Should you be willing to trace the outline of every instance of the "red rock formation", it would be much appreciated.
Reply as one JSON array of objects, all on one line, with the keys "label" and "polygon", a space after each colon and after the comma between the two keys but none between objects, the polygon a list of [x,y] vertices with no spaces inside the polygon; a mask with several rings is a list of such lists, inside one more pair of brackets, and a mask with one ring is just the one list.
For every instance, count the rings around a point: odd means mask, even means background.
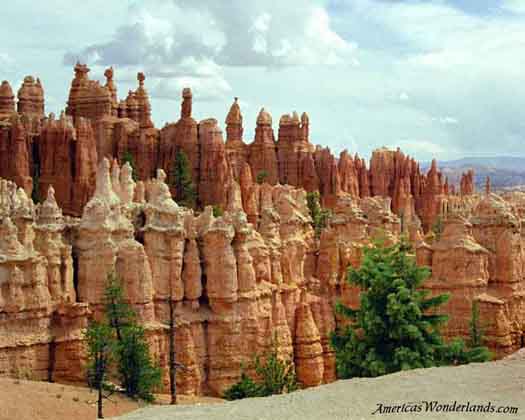
[{"label": "red rock formation", "polygon": [[464,173],[463,173],[461,178],[460,185],[460,193],[462,196],[469,195],[473,194],[475,190],[474,183],[474,171],[471,169]]},{"label": "red rock formation", "polygon": [[44,92],[39,78],[35,79],[31,76],[26,76],[18,92],[18,113],[22,114],[33,115],[40,117],[44,117]]},{"label": "red rock formation", "polygon": [[182,95],[183,100],[181,104],[181,118],[174,124],[169,124],[162,128],[160,135],[159,154],[159,161],[158,166],[163,168],[169,174],[172,170],[171,166],[175,160],[176,152],[179,149],[185,153],[192,167],[192,179],[195,186],[199,186],[199,180],[200,172],[199,168],[200,162],[200,153],[197,122],[191,117],[192,103],[192,94],[190,88],[184,88]]},{"label": "red rock formation", "polygon": [[83,117],[95,120],[99,119],[105,116],[110,116],[112,113],[113,102],[112,101],[112,93],[109,88],[103,86],[97,81],[90,80],[88,76],[90,69],[84,64],[77,63],[74,69],[75,73],[75,77],[72,82],[71,85],[66,113],[74,118]]},{"label": "red rock formation", "polygon": [[14,95],[9,82],[4,80],[0,86],[0,120],[9,118],[15,111]]},{"label": "red rock formation", "polygon": [[226,126],[226,149],[227,157],[233,172],[235,179],[239,179],[241,171],[248,158],[248,150],[247,146],[243,141],[243,135],[242,116],[239,104],[238,103],[238,98],[235,98],[235,100],[231,107],[225,120]]},{"label": "red rock formation", "polygon": [[274,136],[272,126],[272,119],[269,113],[263,107],[257,118],[257,124],[254,142],[249,145],[249,156],[248,161],[253,172],[255,178],[262,173],[266,173],[265,182],[273,185],[277,183],[279,178],[278,173],[278,164]]},{"label": "red rock formation", "polygon": [[248,221],[256,226],[258,221],[259,212],[258,195],[258,185],[253,182],[252,171],[248,163],[245,163],[240,174],[239,180],[244,211],[247,215]]},{"label": "red rock formation", "polygon": [[[279,182],[282,184],[287,184],[295,186],[302,186],[303,182],[302,163],[311,152],[311,146],[308,142],[309,124],[309,119],[306,113],[303,113],[301,120],[296,112],[293,112],[292,116],[288,115],[283,115],[280,119],[277,146],[277,153],[279,172]],[[306,177],[310,176],[309,172],[306,172]],[[309,171],[308,167],[304,168]]]},{"label": "red rock formation", "polygon": [[24,189],[29,196],[32,191],[32,181],[30,169],[30,158],[31,154],[29,148],[26,128],[17,114],[13,114],[9,121],[5,124],[0,126],[0,177],[4,177],[13,180],[16,184]]},{"label": "red rock formation", "polygon": [[199,135],[201,150],[201,156],[199,168],[199,198],[202,205],[216,204],[221,206],[224,210],[226,206],[226,191],[229,172],[228,164],[226,158],[226,153],[221,131],[218,127],[216,119],[209,119],[199,122]]},{"label": "red rock formation", "polygon": [[316,386],[322,384],[324,371],[323,350],[321,345],[319,331],[314,321],[310,307],[306,299],[306,293],[302,294],[301,301],[296,310],[296,318],[297,316],[294,345],[295,343],[295,361],[297,377],[299,381],[306,386]]},{"label": "red rock formation", "polygon": [[89,121],[82,118],[79,118],[75,127],[76,133],[76,140],[74,144],[74,166],[72,191],[71,200],[71,213],[81,215],[83,209],[95,191],[95,186],[92,181],[95,178],[98,159],[97,153],[95,136],[91,125]]},{"label": "red rock formation", "polygon": [[360,197],[367,197],[371,195],[370,188],[369,177],[369,173],[366,166],[365,160],[359,158],[357,153],[354,158],[355,165],[358,176],[359,182],[359,193]]},{"label": "red rock formation", "polygon": [[359,180],[358,173],[354,164],[353,158],[349,155],[346,149],[340,154],[338,165],[338,169],[341,182],[341,187],[342,191],[349,193],[353,197],[359,197]]},{"label": "red rock formation", "polygon": [[52,184],[55,189],[57,201],[63,206],[67,208],[71,206],[71,201],[73,178],[71,171],[71,159],[70,150],[76,138],[76,134],[72,119],[62,113],[59,120],[55,120],[53,115],[43,124],[39,145],[40,165],[40,189],[44,195]]},{"label": "red rock formation", "polygon": [[437,169],[437,163],[433,159],[431,167],[421,185],[421,194],[416,203],[416,209],[421,219],[424,230],[428,231],[437,218],[441,211],[441,205],[443,197],[444,189],[441,176]]},{"label": "red rock formation", "polygon": [[117,90],[116,86],[113,81],[114,72],[112,67],[105,69],[104,75],[106,78],[106,83],[104,87],[110,92],[112,103],[112,113],[113,117],[118,115],[118,103]]},{"label": "red rock formation", "polygon": [[318,146],[314,154],[314,156],[317,172],[319,175],[320,193],[322,197],[323,205],[327,207],[333,207],[338,195],[341,193],[341,189],[340,178],[336,159],[331,153],[329,148],[321,148]]}]

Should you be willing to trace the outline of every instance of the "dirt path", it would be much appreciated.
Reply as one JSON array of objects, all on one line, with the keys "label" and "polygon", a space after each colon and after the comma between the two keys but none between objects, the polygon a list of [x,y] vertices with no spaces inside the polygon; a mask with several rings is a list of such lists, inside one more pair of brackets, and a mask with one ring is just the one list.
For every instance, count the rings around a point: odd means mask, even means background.
[{"label": "dirt path", "polygon": [[[0,378],[0,420],[87,420],[96,419],[96,394],[85,387],[33,381],[29,381],[6,378]],[[112,416],[118,416],[142,407],[139,403],[120,395],[113,395],[110,401],[104,401],[104,415],[107,419]],[[209,403],[223,400],[211,398],[200,398],[180,397],[181,404],[192,404],[204,402]],[[168,396],[160,395],[158,403],[168,402]]]},{"label": "dirt path", "polygon": [[[174,419],[195,420],[211,419],[216,420],[266,420],[283,419],[290,420],[333,419],[355,420],[368,419],[397,419],[401,420],[420,419],[458,420],[509,419],[525,419],[525,361],[521,356],[508,360],[464,366],[424,369],[398,373],[374,379],[356,379],[338,382],[286,395],[251,399],[214,405],[169,407],[165,406],[144,408],[120,417],[121,420],[170,420]],[[444,407],[434,407],[434,411],[429,411],[433,400],[440,404],[456,404],[456,412],[444,412]],[[496,414],[497,410],[508,406],[515,407],[518,412],[513,414]],[[481,405],[491,413],[467,412],[473,405]],[[390,409],[399,411],[393,414],[384,413]],[[411,409],[420,412],[409,413]]]}]

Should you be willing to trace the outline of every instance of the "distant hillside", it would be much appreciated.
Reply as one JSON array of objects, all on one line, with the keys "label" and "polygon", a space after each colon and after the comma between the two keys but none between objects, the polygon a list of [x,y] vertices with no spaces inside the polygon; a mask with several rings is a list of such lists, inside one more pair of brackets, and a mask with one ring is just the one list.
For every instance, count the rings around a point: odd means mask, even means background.
[{"label": "distant hillside", "polygon": [[[462,173],[472,168],[475,173],[475,184],[478,189],[484,188],[486,176],[490,176],[493,189],[521,189],[525,190],[525,157],[467,157],[461,159],[449,161],[438,161],[438,166],[444,175],[448,177],[450,183],[458,185]],[[422,163],[422,169],[427,170],[430,166],[430,162]]]}]

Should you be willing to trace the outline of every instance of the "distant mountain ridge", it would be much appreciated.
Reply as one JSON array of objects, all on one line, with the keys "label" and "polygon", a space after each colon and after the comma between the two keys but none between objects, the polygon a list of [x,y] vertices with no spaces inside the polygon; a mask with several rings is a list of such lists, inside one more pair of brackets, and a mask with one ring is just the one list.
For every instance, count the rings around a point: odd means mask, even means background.
[{"label": "distant mountain ridge", "polygon": [[[486,177],[490,176],[492,188],[496,190],[525,190],[525,157],[495,156],[497,157],[467,157],[455,160],[445,161],[438,161],[438,165],[444,176],[448,177],[450,183],[458,186],[462,173],[470,169],[474,169],[475,177],[474,181],[478,191],[484,187]],[[421,166],[423,170],[427,170],[430,166],[430,162],[424,162]]]}]

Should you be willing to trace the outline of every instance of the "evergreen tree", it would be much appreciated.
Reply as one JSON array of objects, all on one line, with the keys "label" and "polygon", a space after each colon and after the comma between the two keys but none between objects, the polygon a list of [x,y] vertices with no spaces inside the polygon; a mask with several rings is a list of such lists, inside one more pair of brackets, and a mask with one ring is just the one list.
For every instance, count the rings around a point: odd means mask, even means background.
[{"label": "evergreen tree", "polygon": [[129,163],[132,169],[132,177],[133,181],[137,182],[138,178],[137,177],[137,173],[134,160],[132,155],[130,151],[126,151],[123,156],[122,160],[122,164]]},{"label": "evergreen tree", "polygon": [[267,171],[265,170],[263,170],[259,172],[256,177],[256,182],[259,184],[261,184],[265,182],[269,175]]},{"label": "evergreen tree", "polygon": [[123,337],[123,329],[135,324],[135,313],[125,301],[120,280],[114,272],[108,273],[104,295],[104,300],[105,312],[109,322],[109,324],[115,332],[118,341],[121,342]]},{"label": "evergreen tree", "polygon": [[307,204],[312,220],[312,226],[315,231],[316,237],[320,237],[322,230],[326,227],[331,216],[331,212],[326,209],[322,209],[320,205],[320,198],[319,194],[316,190],[315,192],[307,192]]},{"label": "evergreen tree", "polygon": [[176,202],[186,207],[195,208],[197,195],[192,180],[191,168],[186,154],[180,149],[179,149],[176,154],[170,178],[170,184],[176,189],[175,198]]},{"label": "evergreen tree", "polygon": [[115,346],[112,330],[108,324],[91,321],[85,333],[85,338],[87,343],[88,363],[87,371],[88,375],[88,383],[90,387],[94,388],[98,391],[97,408],[97,418],[103,418],[103,390],[111,388],[107,380],[108,371],[113,360],[113,354]]},{"label": "evergreen tree", "polygon": [[428,291],[418,290],[429,274],[429,270],[417,266],[413,258],[408,255],[409,246],[404,241],[390,246],[384,246],[379,242],[365,250],[363,262],[359,270],[349,268],[348,283],[361,287],[360,308],[356,310],[339,304],[336,309],[354,323],[332,336],[332,344],[336,351],[336,365],[339,376],[346,378],[356,376],[372,377],[403,370],[437,365],[438,352],[443,343],[438,328],[446,320],[446,316],[426,313],[448,300],[447,294],[426,299]]},{"label": "evergreen tree", "polygon": [[439,306],[448,300],[448,295],[439,295],[429,298],[429,291],[421,289],[423,283],[430,273],[427,268],[417,266],[414,257],[409,254],[410,246],[403,240],[391,246],[385,246],[379,242],[364,250],[364,258],[360,269],[349,268],[348,282],[361,288],[359,309],[352,309],[341,304],[337,306],[338,312],[352,320],[351,325],[336,331],[332,336],[332,345],[336,351],[336,364],[338,375],[343,378],[354,377],[374,377],[402,370],[452,364],[459,364],[486,360],[479,348],[467,350],[463,341],[456,339],[447,345],[442,339],[439,328],[447,320],[447,316],[435,313]]},{"label": "evergreen tree", "polygon": [[37,204],[41,202],[41,197],[39,181],[40,173],[39,164],[35,162],[34,167],[34,171],[32,179],[32,192],[31,197],[34,203]]},{"label": "evergreen tree", "polygon": [[152,390],[161,382],[161,372],[151,359],[144,329],[136,322],[136,315],[129,304],[125,302],[122,286],[119,278],[112,272],[108,277],[105,293],[105,305],[106,315],[117,339],[117,347],[116,347],[118,370],[122,384],[128,396],[135,398],[139,398],[149,401],[153,400]]},{"label": "evergreen tree", "polygon": [[213,208],[213,216],[216,217],[221,217],[224,213],[223,209],[218,205],[214,205]]},{"label": "evergreen tree", "polygon": [[492,359],[492,354],[486,346],[484,346],[485,338],[485,327],[481,325],[478,301],[473,301],[471,309],[471,319],[469,323],[469,339],[467,343],[468,350],[467,351],[467,358],[473,361],[482,362]]},{"label": "evergreen tree", "polygon": [[152,390],[160,384],[161,378],[161,371],[159,367],[154,365],[149,353],[148,344],[145,337],[145,332],[143,327],[135,324],[127,326],[123,329],[122,340],[119,344],[118,349],[118,370],[122,381],[122,385],[125,389],[128,396],[142,399],[149,402],[154,401],[154,396]]},{"label": "evergreen tree", "polygon": [[479,304],[478,301],[473,301],[471,308],[471,319],[469,323],[469,329],[470,337],[468,343],[469,347],[475,347],[482,346],[484,341],[484,328],[480,324]]}]

